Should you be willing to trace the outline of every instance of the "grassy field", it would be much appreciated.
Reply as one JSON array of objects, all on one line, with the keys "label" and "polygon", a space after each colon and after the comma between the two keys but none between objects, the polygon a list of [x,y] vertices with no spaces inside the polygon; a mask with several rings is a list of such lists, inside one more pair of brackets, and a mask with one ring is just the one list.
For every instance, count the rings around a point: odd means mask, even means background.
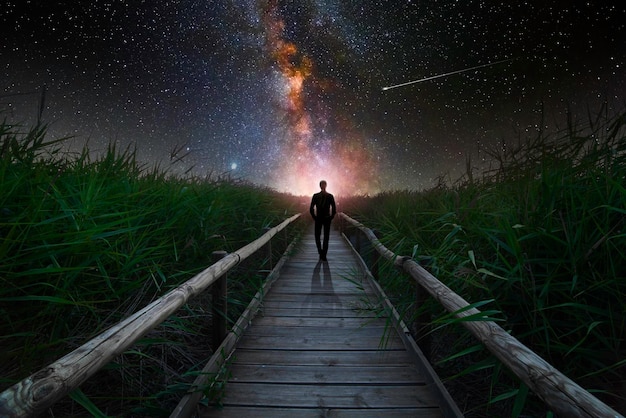
[{"label": "grassy field", "polygon": [[[173,177],[166,170],[144,166],[137,162],[134,151],[110,149],[102,156],[92,160],[86,149],[79,155],[69,155],[60,151],[63,140],[47,140],[45,126],[27,130],[4,123],[0,127],[0,316],[0,391],[60,357],[212,264],[211,253],[217,250],[233,251],[262,235],[264,228],[273,226],[303,209],[296,199],[236,181]],[[209,297],[193,301],[87,382],[72,396],[84,405],[110,415],[168,416],[173,402],[185,388],[197,367],[210,356],[211,317]],[[260,285],[263,277],[258,271],[269,267],[265,250],[259,259],[240,265],[229,277],[230,316],[235,319]],[[51,416],[84,416],[87,412],[78,403],[63,401],[51,411]],[[300,229],[292,228],[291,236],[273,240],[274,261]]]},{"label": "grassy field", "polygon": [[[401,255],[411,255],[441,280],[471,303],[487,302],[480,310],[489,310],[502,326],[558,369],[622,413],[626,412],[626,139],[626,114],[618,117],[592,119],[582,125],[571,124],[557,135],[547,136],[540,133],[535,137],[520,141],[517,147],[490,151],[494,163],[491,170],[478,174],[468,167],[468,173],[454,185],[441,185],[422,192],[399,191],[381,194],[372,198],[354,198],[343,209],[380,234],[385,245]],[[548,411],[515,379],[459,326],[452,327],[438,305],[428,304],[423,308],[432,319],[433,358],[438,361],[438,372],[445,377],[459,404],[472,410],[467,416],[550,415]],[[413,304],[411,285],[391,267],[385,271],[385,285],[410,322],[421,312]]]},{"label": "grassy field", "polygon": [[[561,134],[547,136],[540,133],[512,147],[489,150],[494,165],[480,173],[468,164],[467,174],[453,185],[443,183],[429,190],[387,192],[371,197],[342,198],[341,209],[379,233],[384,244],[399,254],[410,255],[468,301],[478,303],[508,331],[571,378],[622,413],[626,412],[626,246],[626,116],[594,118],[583,125],[570,124]],[[47,140],[44,126],[27,130],[4,123],[0,127],[0,315],[0,391],[41,368],[210,265],[213,250],[234,251],[262,234],[263,230],[306,208],[301,200],[230,179],[182,178],[169,175],[167,170],[140,165],[133,151],[111,149],[93,160],[86,151],[71,156],[60,151],[62,140]],[[50,412],[50,416],[80,416],[105,414],[119,416],[166,416],[210,353],[211,311],[208,297],[191,302],[95,376]],[[390,266],[384,266],[381,281],[409,322],[425,313],[431,320],[432,356],[438,372],[467,416],[550,416],[550,412],[459,326],[454,324],[433,301],[417,308],[410,281]],[[235,318],[261,284],[268,257],[264,254],[239,266],[229,282],[231,318]],[[301,233],[301,226],[272,246],[275,260],[291,239]]]}]

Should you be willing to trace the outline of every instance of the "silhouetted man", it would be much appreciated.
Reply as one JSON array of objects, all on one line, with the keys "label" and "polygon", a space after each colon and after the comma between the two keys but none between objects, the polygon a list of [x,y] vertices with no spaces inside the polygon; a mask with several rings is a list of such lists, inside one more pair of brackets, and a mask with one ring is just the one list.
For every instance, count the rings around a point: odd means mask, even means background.
[{"label": "silhouetted man", "polygon": [[[313,195],[310,207],[310,213],[315,221],[315,239],[319,255],[321,261],[326,261],[326,256],[328,249],[329,235],[331,222],[336,214],[336,206],[334,196],[326,191],[327,182],[323,179],[320,183],[321,191]],[[324,229],[324,234],[323,247],[321,243],[321,234],[322,226]]]}]

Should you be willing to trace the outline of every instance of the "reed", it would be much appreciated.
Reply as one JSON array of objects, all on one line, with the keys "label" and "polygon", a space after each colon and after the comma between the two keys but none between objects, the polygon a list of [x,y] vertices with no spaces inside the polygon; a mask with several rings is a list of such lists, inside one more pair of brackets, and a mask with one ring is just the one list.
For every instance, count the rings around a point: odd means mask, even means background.
[{"label": "reed", "polygon": [[[261,235],[264,227],[273,226],[301,209],[295,199],[236,180],[173,176],[165,169],[141,165],[132,149],[119,150],[111,145],[101,157],[93,158],[87,149],[75,155],[61,152],[63,139],[46,140],[46,126],[40,125],[28,130],[5,123],[0,124],[0,284],[0,391],[31,374],[194,275],[212,263],[211,252],[218,250],[234,251]],[[55,410],[57,416],[84,416],[85,408],[93,414],[168,416],[174,401],[209,355],[211,307],[209,297],[189,304],[72,394],[73,401],[62,402]],[[257,271],[259,265],[267,265],[267,253],[254,267],[241,266],[231,278],[231,321],[255,292],[263,278]],[[274,260],[287,244],[288,238],[274,242]]]},{"label": "reed", "polygon": [[[472,169],[454,185],[442,185],[422,192],[398,191],[352,200],[351,209],[361,222],[378,230],[385,245],[403,255],[412,255],[441,280],[467,300],[477,303],[490,302],[483,308],[502,321],[502,326],[549,362],[621,413],[626,412],[626,348],[623,344],[626,330],[626,233],[626,188],[626,114],[608,118],[602,111],[599,116],[582,123],[569,122],[567,128],[555,135],[538,134],[507,149],[488,150],[494,161],[493,168],[477,176]],[[459,387],[467,396],[456,401],[467,407],[468,416],[500,415],[551,415],[545,408],[460,329],[448,327],[436,331],[440,344],[433,356],[440,361],[439,372],[457,379],[447,384]],[[425,310],[433,317],[433,327],[454,322],[442,315],[441,308],[430,302],[421,307],[414,306],[406,279],[389,268],[385,273],[385,285],[409,318]]]}]

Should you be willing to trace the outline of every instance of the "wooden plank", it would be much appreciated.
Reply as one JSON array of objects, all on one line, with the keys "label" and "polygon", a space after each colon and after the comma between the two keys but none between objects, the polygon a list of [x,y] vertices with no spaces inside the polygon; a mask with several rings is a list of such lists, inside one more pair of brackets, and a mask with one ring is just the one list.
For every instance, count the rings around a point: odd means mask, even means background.
[{"label": "wooden plank", "polygon": [[340,384],[344,385],[355,384],[364,384],[387,385],[400,384],[425,385],[426,383],[423,378],[414,367],[390,365],[373,366],[364,364],[348,366],[329,365],[323,368],[316,365],[294,365],[290,366],[269,364],[238,364],[235,359],[233,366],[229,369],[234,377],[231,381],[241,383],[256,383],[263,382],[268,383],[327,384]]},{"label": "wooden plank", "polygon": [[300,337],[251,335],[245,334],[239,342],[238,347],[251,349],[256,348],[269,347],[267,348],[280,347],[285,350],[378,350],[382,349],[389,350],[405,350],[404,346],[399,338],[394,338],[387,342],[376,336],[372,337],[365,337],[356,339],[348,336],[330,336],[310,337],[304,336]]},{"label": "wooden plank", "polygon": [[330,316],[353,317],[362,317],[381,316],[382,312],[378,305],[374,305],[365,301],[356,298],[339,304],[332,302],[305,303],[304,301],[292,300],[285,300],[281,301],[275,300],[263,304],[260,309],[260,314],[266,316],[274,309],[290,309],[294,311],[300,311],[305,314],[312,316],[320,316],[325,317]]},{"label": "wooden plank", "polygon": [[374,296],[373,295],[369,295],[362,290],[363,289],[347,288],[330,290],[319,288],[321,289],[314,289],[303,287],[298,287],[292,286],[290,287],[284,287],[275,289],[269,297],[272,299],[285,300],[296,298],[300,300],[316,300],[316,298],[325,297],[333,297],[339,301],[350,300],[357,298],[364,298],[368,299]]},{"label": "wooden plank", "polygon": [[280,293],[290,293],[310,295],[313,294],[324,294],[322,295],[334,294],[341,295],[346,294],[350,295],[355,294],[362,293],[362,289],[355,288],[354,284],[350,282],[329,284],[324,282],[316,284],[312,284],[307,281],[295,281],[295,280],[288,284],[282,283],[276,285],[273,292]]},{"label": "wooden plank", "polygon": [[290,309],[299,310],[307,312],[313,310],[324,310],[341,311],[344,316],[352,316],[356,317],[361,316],[365,313],[372,313],[377,314],[381,312],[377,305],[374,305],[358,298],[350,300],[345,300],[341,303],[318,301],[314,303],[306,303],[306,301],[294,298],[290,300],[278,300],[274,299],[265,303],[261,306],[262,312],[274,308]]},{"label": "wooden plank", "polygon": [[278,326],[264,325],[257,323],[247,331],[247,336],[254,336],[277,337],[291,337],[295,339],[306,337],[315,338],[368,338],[388,339],[390,337],[400,340],[394,330],[385,327],[383,321],[377,320],[378,326],[369,326],[344,327],[306,326]]},{"label": "wooden plank", "polygon": [[226,407],[231,404],[238,405],[272,407],[292,407],[296,405],[302,408],[384,408],[392,405],[397,408],[429,408],[438,407],[435,397],[429,387],[418,385],[348,385],[290,384],[239,383],[230,380],[227,384],[221,403]]},{"label": "wooden plank", "polygon": [[[333,280],[337,280],[337,283],[341,283],[341,281],[360,281],[360,272],[354,268],[354,264],[330,264],[330,262],[321,264],[309,262],[302,262],[298,263],[294,262],[283,269],[286,279],[286,285],[291,280],[300,280],[305,281],[315,277],[325,278]],[[343,257],[349,256],[345,254]]]},{"label": "wooden plank", "polygon": [[[362,292],[356,291],[339,294],[339,301],[343,304],[349,304],[353,309],[357,309],[362,306],[371,306],[366,304],[366,302],[372,306],[380,306],[378,303],[378,299],[371,295],[367,295]],[[295,302],[302,303],[309,299],[305,293],[291,293],[272,292],[264,299],[263,303],[274,302]],[[324,299],[316,301],[315,298],[310,298],[313,302],[325,303]],[[319,295],[321,299],[325,295]]]},{"label": "wooden plank", "polygon": [[325,317],[309,316],[303,317],[281,316],[264,316],[262,317],[255,317],[254,322],[255,326],[295,327],[296,326],[335,328],[370,327],[386,327],[386,322],[384,319],[376,318],[352,317]]},{"label": "wooden plank", "polygon": [[318,418],[322,417],[329,418],[403,418],[410,417],[433,418],[442,418],[443,416],[438,408],[386,408],[382,409],[378,408],[356,409],[308,408],[288,408],[266,407],[236,407],[230,406],[227,411],[221,410],[213,410],[210,417],[221,418],[234,416],[239,417],[272,418]]},{"label": "wooden plank", "polygon": [[281,303],[270,305],[268,304],[262,307],[259,313],[260,316],[278,316],[305,317],[330,318],[336,317],[343,318],[371,318],[378,317],[377,312],[364,310],[356,313],[352,308],[346,307],[336,307],[332,309],[320,307],[316,308],[302,308],[301,304],[295,303]]},{"label": "wooden plank", "polygon": [[396,365],[406,367],[410,367],[414,365],[413,358],[405,351],[359,350],[353,350],[349,351],[341,350],[327,350],[323,351],[303,350],[255,349],[247,349],[239,347],[234,354],[233,359],[237,364],[262,364],[285,365],[309,365],[332,366],[369,365],[378,365],[382,366],[389,365]]},{"label": "wooden plank", "polygon": [[378,306],[376,300],[367,298],[362,294],[356,292],[330,293],[317,293],[277,292],[272,294],[264,301],[269,302],[295,302],[308,305],[323,304],[346,305],[346,307],[357,310],[365,305],[372,306]]}]

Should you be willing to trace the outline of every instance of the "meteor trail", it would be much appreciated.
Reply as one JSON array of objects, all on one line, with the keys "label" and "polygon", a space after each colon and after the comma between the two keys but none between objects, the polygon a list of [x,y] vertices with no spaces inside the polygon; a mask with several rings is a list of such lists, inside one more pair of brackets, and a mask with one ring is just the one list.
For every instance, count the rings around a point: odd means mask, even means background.
[{"label": "meteor trail", "polygon": [[507,59],[494,62],[476,66],[469,68],[454,71],[425,78],[411,81],[395,85],[384,87],[381,89],[384,91],[399,87],[431,80],[456,74],[464,72],[470,71],[481,68],[495,65],[512,60],[513,59]]}]

